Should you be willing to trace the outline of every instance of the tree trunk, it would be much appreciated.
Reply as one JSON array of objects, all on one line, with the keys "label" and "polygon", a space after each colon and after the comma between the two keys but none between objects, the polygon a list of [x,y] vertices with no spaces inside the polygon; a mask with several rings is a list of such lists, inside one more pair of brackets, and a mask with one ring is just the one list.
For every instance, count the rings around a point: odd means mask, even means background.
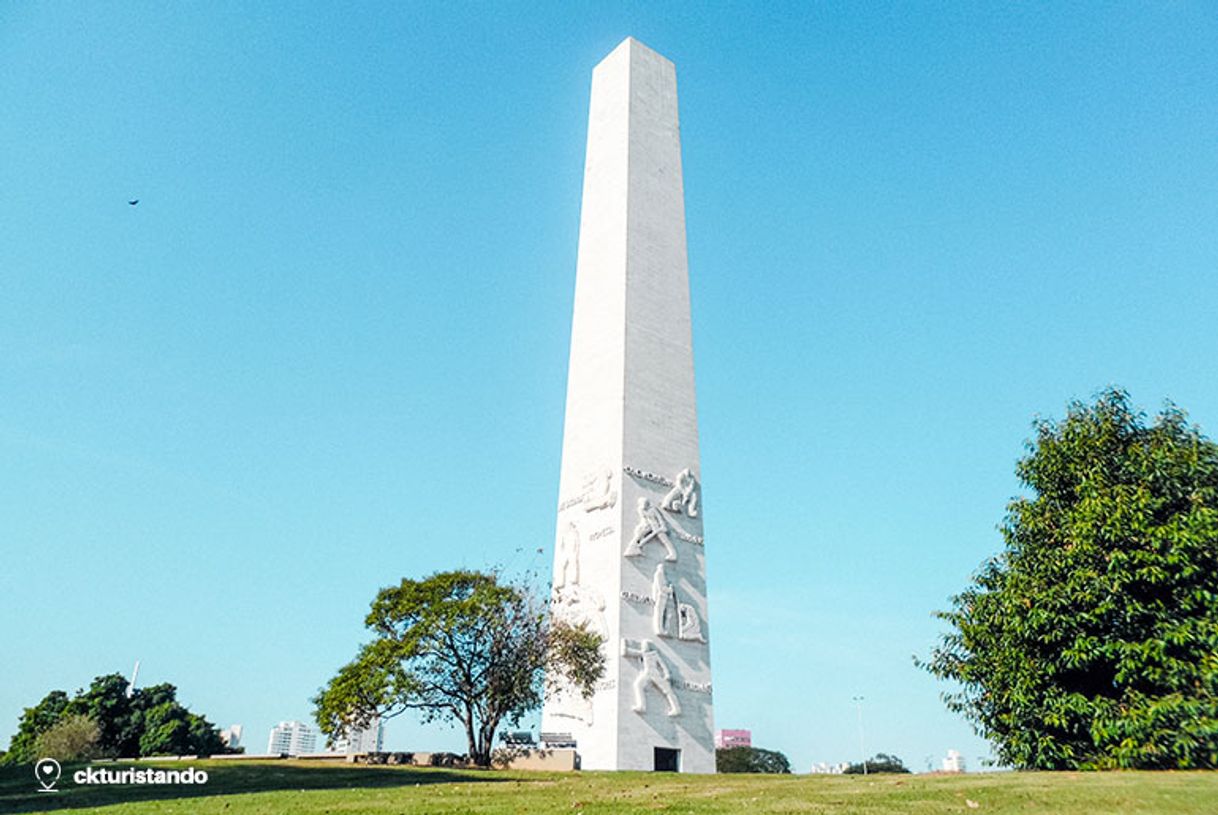
[{"label": "tree trunk", "polygon": [[467,739],[467,749],[470,760],[477,764],[477,737],[475,733],[475,720],[467,704],[466,709],[466,715],[462,718],[462,722],[465,728]]},{"label": "tree trunk", "polygon": [[478,742],[479,740],[478,749],[479,754],[475,762],[478,766],[489,767],[491,764],[491,756],[493,749],[493,741],[494,733],[498,725],[499,717],[493,717],[493,719],[483,722],[479,729]]}]

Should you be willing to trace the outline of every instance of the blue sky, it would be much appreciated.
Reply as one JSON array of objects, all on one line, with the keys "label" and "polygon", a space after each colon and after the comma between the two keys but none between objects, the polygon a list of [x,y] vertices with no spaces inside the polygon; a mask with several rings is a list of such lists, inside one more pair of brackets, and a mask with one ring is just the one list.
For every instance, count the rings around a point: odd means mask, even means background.
[{"label": "blue sky", "polygon": [[[221,726],[241,721],[256,752],[275,720],[309,717],[308,697],[356,650],[368,602],[380,586],[454,566],[550,569],[590,69],[628,34],[678,64],[703,469],[717,726],[752,728],[756,745],[787,751],[797,768],[859,756],[853,696],[865,695],[866,750],[898,753],[916,770],[955,747],[975,766],[988,747],[938,701],[939,685],[912,665],[942,630],[932,616],[992,552],[1031,421],[1116,382],[1151,412],[1171,397],[1211,434],[1218,425],[1218,381],[1213,374],[1218,308],[1218,17],[1212,4],[970,5],[524,4],[5,4],[0,7],[0,653],[0,742],[42,695],[142,661],[141,682],[173,681],[187,703]],[[395,720],[388,743],[403,750],[461,745],[455,732]]]}]

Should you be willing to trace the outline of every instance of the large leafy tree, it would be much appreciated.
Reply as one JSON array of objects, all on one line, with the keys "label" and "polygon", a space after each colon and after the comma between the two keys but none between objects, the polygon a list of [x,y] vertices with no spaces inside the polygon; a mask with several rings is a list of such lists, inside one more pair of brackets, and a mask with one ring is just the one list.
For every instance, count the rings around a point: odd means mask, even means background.
[{"label": "large leafy tree", "polygon": [[39,736],[53,727],[62,717],[71,698],[63,691],[55,689],[49,693],[37,704],[30,708],[25,708],[19,722],[17,733],[12,738],[8,749],[1,760],[4,764],[32,763],[37,760],[36,743]]},{"label": "large leafy tree", "polygon": [[906,767],[901,759],[893,754],[878,753],[864,762],[850,764],[843,770],[843,774],[850,775],[865,774],[909,774],[910,770]]},{"label": "large leafy tree", "polygon": [[35,754],[40,757],[51,757],[63,762],[85,760],[93,757],[96,752],[100,733],[98,726],[89,716],[82,714],[70,714],[63,716],[52,726],[40,734],[35,741]]},{"label": "large leafy tree", "polygon": [[127,696],[128,680],[118,673],[96,677],[88,688],[78,692],[66,708],[65,713],[89,716],[99,727],[98,751],[104,756],[139,756],[139,742],[142,725],[141,718],[142,698],[138,701],[134,692],[130,698]]},{"label": "large leafy tree", "polygon": [[36,707],[26,709],[3,761],[8,764],[29,763],[41,757],[37,750],[38,738],[62,722],[77,717],[87,718],[97,730],[91,751],[105,757],[131,757],[164,754],[181,755],[185,754],[208,755],[227,752],[215,727],[203,717],[191,712],[176,701],[176,687],[167,683],[136,689],[128,696],[128,681],[118,673],[96,677],[87,689],[80,690],[71,698],[62,691],[52,691]]},{"label": "large leafy tree", "polygon": [[789,760],[782,752],[747,746],[723,748],[716,749],[716,771],[720,773],[756,773],[787,774],[791,773]]},{"label": "large leafy tree", "polygon": [[959,691],[944,695],[949,707],[965,714],[996,747],[999,762],[1022,768],[1212,768],[1218,766],[1218,447],[1171,405],[1152,421],[1131,409],[1127,393],[1112,388],[1090,404],[1072,403],[1063,422],[1041,421],[1016,472],[1031,494],[1012,500],[1002,530],[1006,549],[985,564],[941,617],[952,627],[925,665],[934,675],[959,683]]},{"label": "large leafy tree", "polygon": [[425,720],[455,721],[465,729],[470,759],[483,766],[490,764],[494,735],[500,724],[517,725],[522,715],[540,706],[544,691],[543,674],[548,669],[561,673],[587,694],[603,671],[599,636],[585,630],[551,622],[543,605],[525,588],[503,583],[497,576],[468,570],[438,573],[422,580],[404,579],[400,585],[380,590],[365,621],[376,637],[314,697],[315,717],[331,742],[349,727],[366,727],[374,716],[388,718],[411,709],[420,711]]}]

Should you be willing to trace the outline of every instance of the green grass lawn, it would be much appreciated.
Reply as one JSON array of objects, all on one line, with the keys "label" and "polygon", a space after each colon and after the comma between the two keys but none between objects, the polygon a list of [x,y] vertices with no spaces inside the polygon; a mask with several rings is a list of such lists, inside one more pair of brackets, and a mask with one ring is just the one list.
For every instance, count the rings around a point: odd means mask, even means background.
[{"label": "green grass lawn", "polygon": [[306,764],[293,761],[239,762],[198,761],[179,764],[160,762],[141,766],[169,769],[196,766],[211,774],[204,786],[77,786],[70,781],[76,767],[65,766],[58,793],[40,795],[30,767],[0,769],[0,813],[19,812],[172,813],[247,815],[279,813],[330,815],[445,813],[497,813],[531,815],[542,813],[765,813],[1060,813],[1067,815],[1101,815],[1105,813],[1218,813],[1218,772],[1124,773],[1003,773],[956,776],[695,776],[670,774],[589,772],[565,774]]}]

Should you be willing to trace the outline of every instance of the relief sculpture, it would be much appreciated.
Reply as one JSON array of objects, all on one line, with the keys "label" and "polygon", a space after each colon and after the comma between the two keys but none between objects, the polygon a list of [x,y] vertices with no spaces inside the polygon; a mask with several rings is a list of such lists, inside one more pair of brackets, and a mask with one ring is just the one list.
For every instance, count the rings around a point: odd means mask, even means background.
[{"label": "relief sculpture", "polygon": [[635,702],[632,709],[640,714],[646,712],[646,688],[650,685],[657,689],[664,697],[668,703],[667,716],[678,716],[682,710],[672,687],[670,670],[650,640],[623,639],[621,653],[624,658],[636,659],[640,661],[640,671],[633,684]]},{"label": "relief sculpture", "polygon": [[665,510],[679,514],[683,513],[692,518],[698,517],[699,490],[697,481],[690,469],[686,468],[677,475],[674,485],[664,498],[661,505]]},{"label": "relief sculpture", "polygon": [[707,642],[701,631],[701,624],[694,606],[684,603],[678,603],[678,638],[686,641]]},{"label": "relief sculpture", "polygon": [[560,501],[558,508],[559,512],[563,512],[581,504],[585,512],[592,512],[600,509],[611,508],[616,504],[618,494],[613,485],[613,471],[609,469],[604,469],[586,477],[583,481],[580,493]]},{"label": "relief sculpture", "polygon": [[555,587],[579,583],[579,549],[580,543],[578,530],[574,523],[569,523],[560,538],[557,549],[556,556]]},{"label": "relief sculpture", "polygon": [[634,531],[633,536],[624,553],[625,557],[635,557],[642,554],[642,547],[652,540],[659,540],[664,546],[666,550],[665,560],[672,562],[677,560],[677,553],[668,535],[669,528],[666,520],[656,507],[646,498],[638,498],[638,511],[639,521]]},{"label": "relief sculpture", "polygon": [[587,629],[605,639],[608,634],[604,613],[606,605],[603,596],[596,590],[589,587],[573,585],[555,587],[552,594],[551,607],[553,617],[572,626],[584,625]]},{"label": "relief sculpture", "polygon": [[624,598],[652,604],[652,630],[656,636],[668,638],[675,637],[683,641],[706,642],[701,630],[701,622],[694,605],[678,601],[675,588],[668,580],[663,563],[657,565],[654,573],[650,597],[634,597],[623,591]]},{"label": "relief sculpture", "polygon": [[613,470],[608,469],[590,477],[585,481],[585,490],[584,511],[591,512],[600,509],[613,507],[616,503],[617,493],[613,488]]},{"label": "relief sculpture", "polygon": [[[574,584],[555,587],[552,595],[551,608],[554,619],[575,627],[582,626],[606,640],[608,636],[608,629],[604,615],[605,601],[602,595],[594,589]],[[593,700],[591,696],[585,696],[568,680],[560,674],[554,679],[548,679],[548,706],[556,716],[575,719],[589,725],[593,725]]]},{"label": "relief sculpture", "polygon": [[653,578],[651,599],[653,603],[653,633],[662,637],[672,637],[676,633],[675,628],[677,613],[677,605],[674,587],[668,582],[663,563],[657,565]]}]

